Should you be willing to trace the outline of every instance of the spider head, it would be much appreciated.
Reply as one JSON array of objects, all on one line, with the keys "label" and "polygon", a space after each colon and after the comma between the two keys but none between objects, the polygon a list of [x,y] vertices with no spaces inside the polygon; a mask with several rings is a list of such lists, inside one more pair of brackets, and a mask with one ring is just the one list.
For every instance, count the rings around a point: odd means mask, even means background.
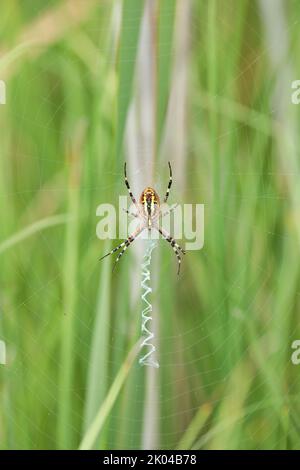
[{"label": "spider head", "polygon": [[140,197],[140,204],[142,205],[144,213],[147,217],[149,217],[153,216],[156,212],[160,204],[160,202],[159,197],[157,193],[153,188],[149,187],[147,187],[142,193]]}]

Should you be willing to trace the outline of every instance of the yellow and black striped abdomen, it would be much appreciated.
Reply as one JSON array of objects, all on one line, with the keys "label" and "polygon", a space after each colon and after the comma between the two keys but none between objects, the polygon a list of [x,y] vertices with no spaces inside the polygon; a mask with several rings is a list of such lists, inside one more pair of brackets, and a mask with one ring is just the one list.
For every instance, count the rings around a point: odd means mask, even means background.
[{"label": "yellow and black striped abdomen", "polygon": [[142,193],[140,197],[140,202],[143,208],[145,214],[150,217],[153,216],[160,204],[160,202],[159,197],[157,193],[153,188],[149,187],[147,187]]}]

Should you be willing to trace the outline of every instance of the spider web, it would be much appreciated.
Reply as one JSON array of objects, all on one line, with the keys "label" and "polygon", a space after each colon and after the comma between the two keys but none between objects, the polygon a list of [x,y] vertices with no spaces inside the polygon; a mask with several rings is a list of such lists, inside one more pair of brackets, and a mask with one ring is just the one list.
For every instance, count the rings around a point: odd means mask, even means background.
[{"label": "spider web", "polygon": [[[253,150],[253,135],[245,130],[245,123],[237,122],[232,126],[234,155],[231,171],[227,171],[225,163],[222,169],[222,179],[235,178],[238,183],[230,193],[230,204],[224,205],[228,212],[216,214],[226,230],[226,255],[233,258],[232,270],[224,272],[210,243],[212,218],[216,211],[212,192],[212,169],[209,143],[202,128],[203,140],[198,142],[199,123],[204,115],[202,102],[198,105],[197,80],[190,81],[188,138],[185,143],[186,183],[176,190],[176,168],[173,168],[173,183],[170,200],[178,203],[179,194],[183,201],[204,203],[206,214],[206,242],[202,252],[187,254],[180,279],[176,279],[173,255],[165,243],[161,243],[159,255],[152,265],[154,296],[155,335],[160,365],[148,378],[148,397],[145,392],[145,383],[133,383],[135,404],[142,414],[121,413],[121,406],[114,408],[106,424],[107,448],[115,448],[125,441],[128,447],[135,448],[141,441],[141,432],[162,448],[175,447],[199,411],[220,413],[218,424],[211,427],[204,423],[193,442],[196,447],[227,444],[225,433],[235,427],[242,430],[237,446],[246,448],[283,447],[287,445],[272,418],[275,403],[266,408],[266,402],[277,366],[286,368],[277,373],[286,376],[284,384],[287,402],[277,404],[274,409],[283,411],[278,418],[281,427],[286,420],[285,407],[299,419],[299,414],[291,399],[298,390],[298,370],[277,359],[271,337],[278,334],[273,316],[280,286],[274,281],[285,253],[290,254],[296,245],[293,232],[276,229],[276,213],[272,232],[267,222],[274,207],[284,213],[289,202],[285,192],[277,190],[278,182],[287,176],[274,157],[257,170],[250,163]],[[59,385],[56,380],[60,363],[58,342],[62,316],[70,313],[62,310],[63,261],[57,247],[63,241],[63,228],[39,232],[32,241],[24,242],[6,255],[3,264],[8,274],[1,282],[3,334],[8,350],[8,364],[0,370],[1,377],[0,400],[4,404],[0,419],[6,424],[4,429],[14,428],[13,437],[0,435],[6,447],[25,448],[57,447],[55,427],[59,406]],[[72,98],[62,89],[55,73],[59,63],[60,52],[54,48],[45,61],[40,57],[29,80],[25,66],[8,85],[9,95],[5,106],[10,118],[18,121],[20,129],[14,144],[6,142],[6,160],[14,159],[10,176],[11,188],[6,184],[0,198],[16,215],[25,212],[22,221],[39,219],[43,210],[58,212],[69,191],[64,174],[64,163],[61,154],[53,159],[53,146],[48,136],[57,142],[71,137],[60,121],[61,111]],[[122,170],[116,169],[119,182],[111,183],[112,170],[104,165],[101,169],[101,179],[83,180],[80,188],[89,229],[82,232],[78,244],[78,252],[87,254],[81,261],[87,274],[76,280],[75,337],[76,377],[71,393],[72,403],[70,430],[73,434],[73,448],[79,443],[82,434],[91,344],[95,325],[99,266],[96,262],[99,246],[94,234],[94,216],[89,214],[99,200],[106,201],[107,194],[124,194]],[[251,202],[251,191],[243,192],[243,179],[250,183],[252,177],[260,180],[260,191],[252,195],[260,209],[258,213],[261,235],[266,246],[277,243],[284,253],[275,260],[266,259],[253,248],[257,276],[251,276],[249,285],[243,282],[251,265],[239,265],[234,257],[234,250],[247,251],[231,244],[241,240],[227,236],[242,222],[241,208],[246,211]],[[265,99],[264,92],[259,94],[261,84],[256,82],[255,65],[268,55],[262,30],[258,29],[254,18],[249,16],[245,27],[260,44],[260,49],[247,45],[247,61],[242,63],[230,81],[233,87],[242,85],[246,90],[250,82],[258,96],[257,109]],[[129,329],[139,328],[139,318],[128,315],[129,322],[115,322],[110,325],[111,340],[107,345],[107,370],[99,372],[99,378],[108,384],[113,383],[124,347],[114,338],[127,338]],[[284,303],[291,310],[278,312],[290,319],[280,347],[287,351],[299,332],[299,322],[294,313],[298,292],[296,271],[290,295],[292,301]],[[191,48],[195,55],[207,19],[192,15],[190,21]],[[224,295],[213,302],[213,294],[207,294],[207,290],[217,288],[212,276],[225,279]],[[84,26],[87,36],[103,36],[104,27],[100,28],[96,19]],[[132,190],[137,193],[136,176],[149,170],[142,159],[130,178]],[[69,79],[76,88],[77,80],[67,68],[72,69],[76,60],[67,55],[64,60]],[[156,165],[155,178],[160,195],[165,190],[161,170]],[[133,258],[123,256],[120,275],[130,271]],[[238,414],[227,412],[244,392],[245,397]],[[229,135],[226,129],[217,136],[219,148],[226,147]],[[46,95],[41,95],[40,76],[50,76]],[[82,73],[80,80],[95,79],[96,73],[87,67]],[[247,391],[239,380],[238,367],[244,365]],[[38,130],[42,136],[39,142],[30,141],[30,129]],[[139,285],[128,283],[133,298],[139,295]],[[236,352],[233,346],[241,334],[238,358],[227,357]],[[296,24],[293,17],[289,21],[288,33],[295,34]],[[230,31],[231,23],[225,15],[221,25]],[[245,298],[242,308],[237,300],[235,309],[234,298]],[[29,101],[36,86],[36,103]],[[137,360],[132,373],[140,374]],[[1,234],[6,236],[11,232],[2,227]],[[145,155],[148,150],[140,146],[139,151]],[[129,396],[122,407],[131,405]],[[22,106],[16,109],[20,93]],[[266,138],[259,135],[257,145]],[[142,249],[138,240],[134,250]],[[230,321],[224,320],[224,311],[228,314]],[[98,45],[99,53],[104,53],[104,48]],[[52,109],[50,121],[46,110]],[[117,298],[113,305],[121,308]],[[121,289],[117,278],[112,281]],[[25,437],[26,428],[32,431]],[[67,96],[58,99],[64,91]],[[14,219],[7,224],[14,226]],[[270,256],[277,252],[270,249]]]}]

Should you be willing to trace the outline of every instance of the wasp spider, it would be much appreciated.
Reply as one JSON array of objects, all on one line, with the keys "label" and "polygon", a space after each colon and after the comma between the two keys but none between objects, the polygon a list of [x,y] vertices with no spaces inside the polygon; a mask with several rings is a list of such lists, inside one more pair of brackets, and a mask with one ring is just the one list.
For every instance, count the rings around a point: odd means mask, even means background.
[{"label": "wasp spider", "polygon": [[[168,232],[159,226],[159,217],[164,216],[171,212],[176,206],[174,206],[166,212],[162,212],[160,204],[160,199],[156,191],[150,187],[145,188],[138,201],[135,198],[131,191],[126,172],[126,162],[124,168],[125,184],[128,190],[131,199],[137,211],[133,213],[126,210],[126,212],[134,217],[139,218],[140,223],[137,229],[125,240],[119,245],[101,258],[100,260],[120,250],[115,262],[114,268],[123,255],[126,250],[141,233],[145,230],[150,231],[154,229],[158,231],[165,240],[170,244],[174,251],[178,262],[178,275],[180,271],[181,259],[181,254],[186,254],[185,250],[181,248]],[[168,199],[172,182],[172,170],[170,162],[168,162],[170,173],[168,187],[164,199],[164,203],[166,203]]]}]

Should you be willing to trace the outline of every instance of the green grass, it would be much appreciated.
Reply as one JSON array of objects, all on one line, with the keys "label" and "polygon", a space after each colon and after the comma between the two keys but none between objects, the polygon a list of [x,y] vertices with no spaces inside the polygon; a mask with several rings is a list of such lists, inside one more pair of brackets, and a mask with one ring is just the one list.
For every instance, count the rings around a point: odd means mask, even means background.
[{"label": "green grass", "polygon": [[[7,365],[0,365],[0,449],[141,448],[147,442],[160,448],[199,449],[300,449],[300,409],[297,402],[300,389],[300,368],[290,363],[292,341],[300,338],[299,309],[300,276],[299,251],[299,107],[290,104],[291,81],[299,79],[299,4],[291,0],[284,3],[284,11],[260,9],[260,2],[210,0],[206,2],[190,0],[187,15],[180,0],[158,1],[151,23],[155,62],[152,93],[138,82],[144,62],[138,61],[145,3],[139,0],[85,1],[71,19],[65,15],[65,1],[25,2],[3,2],[0,24],[0,79],[6,82],[6,105],[0,105],[1,148],[0,153],[0,339],[7,343]],[[136,345],[141,332],[140,269],[132,252],[139,252],[139,241],[129,249],[112,275],[112,259],[97,260],[118,241],[101,241],[96,238],[96,207],[103,202],[117,204],[119,194],[127,194],[123,179],[124,158],[128,161],[131,186],[137,194],[153,168],[155,186],[164,193],[168,175],[167,160],[172,160],[174,182],[169,202],[205,203],[205,245],[201,251],[190,251],[184,258],[180,278],[176,276],[176,258],[164,240],[154,254],[152,272],[154,313],[157,323],[156,343],[160,368],[151,374],[139,365]],[[153,152],[141,145],[146,108],[140,109],[140,89],[151,97],[155,115],[152,124]],[[127,122],[132,111],[137,114],[138,129],[135,135]],[[270,29],[276,25],[275,35],[285,51],[274,44],[270,48]],[[131,151],[138,142],[136,160]]]}]

